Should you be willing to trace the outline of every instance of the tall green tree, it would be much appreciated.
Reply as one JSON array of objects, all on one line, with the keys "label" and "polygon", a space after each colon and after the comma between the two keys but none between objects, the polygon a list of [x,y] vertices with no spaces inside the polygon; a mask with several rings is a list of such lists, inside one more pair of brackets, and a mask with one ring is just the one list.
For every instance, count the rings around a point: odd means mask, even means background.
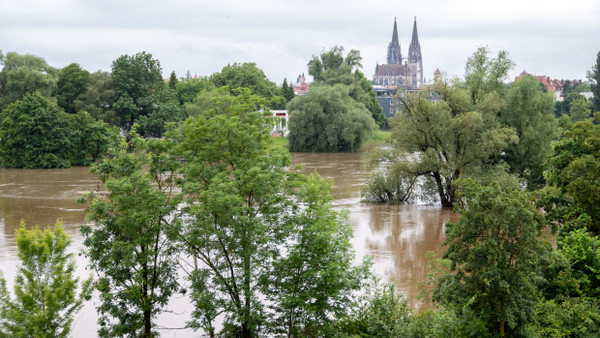
[{"label": "tall green tree", "polygon": [[584,228],[596,235],[600,234],[600,202],[598,194],[600,187],[600,160],[600,126],[590,121],[581,121],[572,125],[571,129],[565,132],[560,140],[554,145],[554,149],[548,161],[546,174],[547,186],[543,191],[541,205],[548,214],[548,218],[553,221],[555,227],[560,227],[561,231],[565,233],[578,228]]},{"label": "tall green tree", "polygon": [[[61,224],[58,220],[54,228],[42,231],[37,227],[31,230],[27,230],[22,220],[21,227],[16,231],[18,255],[20,263],[15,280],[15,299],[11,300],[6,288],[4,279],[0,278],[0,299],[2,312],[0,316],[0,335],[14,337],[69,337],[74,315],[81,309],[84,301],[90,296],[92,278],[82,282],[75,275],[75,263],[74,254],[67,252],[71,240],[64,231]],[[79,286],[81,290],[77,293]]]},{"label": "tall green tree", "polygon": [[150,53],[142,52],[135,55],[122,55],[113,62],[111,68],[112,72],[111,75],[115,92],[115,99],[114,108],[120,120],[121,127],[128,130],[132,127],[134,122],[141,116],[147,116],[154,110],[158,99],[158,95],[164,86],[160,62],[152,57]]},{"label": "tall green tree", "polygon": [[76,166],[88,166],[108,153],[111,148],[118,146],[122,139],[119,129],[115,126],[109,126],[106,122],[95,120],[91,115],[84,111],[81,111],[69,116],[69,136],[72,147],[71,149],[70,164]]},{"label": "tall green tree", "polygon": [[513,128],[517,135],[518,142],[508,145],[504,151],[502,158],[509,166],[511,172],[526,180],[529,189],[534,190],[544,185],[543,173],[545,161],[552,150],[552,142],[558,139],[560,135],[560,130],[553,115],[554,105],[554,98],[552,93],[542,91],[537,80],[529,75],[513,83],[506,95],[506,106],[499,113],[499,121],[504,125]]},{"label": "tall green tree", "polygon": [[595,65],[593,65],[591,71],[587,71],[587,76],[590,83],[590,87],[593,94],[593,106],[594,112],[600,112],[600,52],[598,52]]},{"label": "tall green tree", "polygon": [[257,67],[255,63],[243,63],[241,64],[236,63],[223,67],[221,71],[210,76],[210,82],[217,87],[227,87],[232,95],[238,95],[238,88],[243,88],[250,89],[253,94],[260,96],[266,99],[269,107],[277,106],[284,99],[279,94],[279,90],[274,82],[268,80],[263,71]]},{"label": "tall green tree", "polygon": [[550,245],[539,239],[540,229],[546,223],[543,214],[535,207],[531,195],[521,190],[503,187],[497,184],[482,186],[471,181],[463,181],[460,192],[461,204],[456,210],[462,215],[459,223],[446,223],[446,236],[444,258],[449,259],[451,263],[451,274],[440,277],[434,296],[434,300],[451,308],[461,317],[466,318],[471,315],[483,321],[489,331],[502,337],[515,335],[528,323],[532,321],[538,296],[536,284],[545,257],[550,250]]},{"label": "tall green tree", "polygon": [[368,261],[359,266],[354,266],[352,261],[354,256],[351,243],[352,232],[346,213],[338,213],[332,210],[330,191],[333,182],[325,182],[316,174],[312,174],[298,188],[297,203],[304,208],[292,216],[289,222],[290,233],[287,239],[285,253],[274,262],[273,267],[264,282],[267,296],[273,313],[271,321],[272,331],[277,334],[284,334],[289,337],[327,335],[332,329],[332,319],[342,317],[352,305],[353,297],[352,293],[360,290],[369,268]]},{"label": "tall green tree", "polygon": [[128,144],[123,146],[102,162],[94,166],[93,170],[104,184],[103,190],[107,193],[89,195],[92,204],[86,209],[86,217],[94,225],[83,225],[81,229],[91,268],[98,272],[97,289],[100,293],[100,303],[98,307],[100,328],[98,334],[103,337],[128,336],[151,337],[156,335],[155,324],[156,316],[161,312],[178,285],[175,260],[176,252],[172,243],[167,237],[167,232],[179,219],[176,214],[179,201],[175,186],[175,171],[180,162],[161,155],[166,151],[160,140],[143,140],[135,134]]},{"label": "tall green tree", "polygon": [[575,122],[587,120],[591,120],[592,118],[591,104],[585,97],[581,97],[571,102],[570,109],[570,117],[572,122]]},{"label": "tall green tree", "polygon": [[179,82],[175,73],[175,71],[172,71],[170,75],[170,77],[168,83],[168,87],[173,90],[176,90],[177,84]]},{"label": "tall green tree", "polygon": [[[192,284],[192,299],[196,307],[190,327],[201,328],[211,335],[215,334],[215,320],[220,314],[224,320],[221,334],[251,337],[274,332],[291,332],[283,318],[290,314],[299,320],[292,320],[293,332],[303,332],[304,327],[321,328],[329,321],[320,314],[332,314],[345,304],[347,293],[358,285],[348,243],[349,229],[345,220],[329,209],[329,197],[324,195],[330,188],[317,178],[305,179],[298,173],[287,169],[290,163],[289,153],[279,147],[273,147],[271,134],[272,122],[260,111],[268,102],[247,89],[234,96],[227,93],[226,89],[220,89],[208,100],[209,108],[200,110],[186,121],[181,128],[167,133],[166,140],[170,142],[175,157],[184,163],[179,173],[181,190],[185,198],[185,219],[176,236],[185,249],[197,262],[190,277]],[[294,280],[303,282],[304,289],[291,284],[291,279],[272,288],[277,269],[282,271],[292,266],[305,268],[305,274],[294,275]],[[304,245],[310,254],[302,255],[301,240],[315,242],[314,250]],[[312,306],[303,302],[312,289],[317,302]],[[272,311],[266,311],[269,304],[266,298],[283,305],[273,305]],[[326,290],[317,289],[317,285],[330,288]],[[270,321],[271,316],[283,321]]]},{"label": "tall green tree", "polygon": [[38,92],[28,94],[5,109],[0,116],[0,164],[5,167],[28,168],[58,168],[70,166],[70,155],[72,148],[68,118],[67,114],[58,108],[56,104]]},{"label": "tall green tree", "polygon": [[284,79],[281,90],[282,95],[285,99],[287,103],[288,102],[294,98],[295,96],[294,90],[292,85],[288,83],[286,78],[284,78]]},{"label": "tall green tree", "polygon": [[363,104],[357,102],[350,97],[348,86],[338,84],[334,86],[324,85],[313,85],[307,95],[298,97],[289,102],[287,108],[290,113],[288,138],[290,151],[313,152],[347,152],[358,151],[368,137],[377,127],[370,113]]},{"label": "tall green tree", "polygon": [[360,62],[362,58],[359,51],[354,49],[350,50],[346,56],[343,55],[344,48],[341,46],[334,46],[329,50],[323,51],[318,57],[314,55],[308,64],[309,74],[315,79],[313,84],[324,83],[330,85],[341,84],[349,86],[349,95],[356,101],[363,104],[370,112],[377,125],[381,128],[385,122],[385,117],[382,112],[382,108],[377,100],[371,84],[359,70],[362,66]]},{"label": "tall green tree", "polygon": [[209,78],[205,77],[195,78],[190,78],[177,82],[176,88],[181,104],[184,105],[192,102],[199,93],[203,91],[211,91],[215,89],[215,85],[210,82]]},{"label": "tall green tree", "polygon": [[60,70],[58,77],[56,88],[56,96],[58,105],[68,113],[74,114],[76,112],[75,101],[86,89],[87,83],[90,75],[89,72],[81,68],[79,64],[73,63]]},{"label": "tall green tree", "polygon": [[500,50],[496,58],[489,58],[490,49],[486,47],[479,47],[467,60],[465,74],[465,85],[470,91],[472,102],[477,103],[484,99],[485,95],[492,92],[496,92],[500,98],[504,98],[507,90],[505,83],[508,77],[508,71],[512,69],[515,64],[508,56],[508,52]]},{"label": "tall green tree", "polygon": [[101,120],[112,125],[119,125],[119,117],[113,108],[115,96],[115,92],[112,79],[110,73],[106,72],[98,71],[97,72],[90,74],[85,91],[79,95],[77,99],[74,101],[75,111],[87,111],[94,119]]},{"label": "tall green tree", "polygon": [[138,131],[144,136],[161,137],[167,128],[167,124],[171,122],[180,122],[184,120],[186,116],[185,110],[180,104],[176,91],[169,87],[164,89],[159,95],[157,107],[148,116],[140,116],[137,121],[139,125]]},{"label": "tall green tree", "polygon": [[32,94],[37,91],[43,95],[49,97],[54,91],[56,84],[58,72],[55,68],[49,66],[43,58],[32,55],[21,55],[15,52],[8,52],[4,57],[2,61],[3,67],[0,73],[0,111],[6,108],[9,104],[22,98],[28,93]]},{"label": "tall green tree", "polygon": [[442,207],[452,207],[456,200],[456,181],[464,176],[473,175],[485,170],[493,156],[501,153],[509,144],[518,140],[513,130],[498,123],[495,117],[499,110],[500,103],[496,93],[488,93],[477,106],[471,100],[471,91],[442,82],[438,82],[430,89],[439,94],[438,101],[429,101],[430,93],[423,91],[417,94],[408,94],[398,99],[402,102],[402,112],[392,120],[392,146],[401,152],[394,158],[402,164],[400,174],[409,177],[424,177],[432,188],[430,193],[438,196]]}]

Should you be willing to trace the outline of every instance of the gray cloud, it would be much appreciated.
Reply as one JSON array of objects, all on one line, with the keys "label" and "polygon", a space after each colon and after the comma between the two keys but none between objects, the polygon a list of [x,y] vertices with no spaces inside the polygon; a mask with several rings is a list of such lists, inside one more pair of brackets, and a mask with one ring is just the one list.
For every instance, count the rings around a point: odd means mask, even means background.
[{"label": "gray cloud", "polygon": [[430,78],[436,67],[451,75],[463,75],[466,58],[479,46],[488,45],[494,54],[501,49],[506,50],[517,64],[513,76],[525,69],[529,72],[559,78],[582,78],[595,62],[596,54],[600,49],[600,3],[596,0],[557,1],[513,0],[498,2],[467,0],[402,2],[389,0],[375,2],[355,1],[323,1],[309,0],[298,2],[279,0],[233,1],[200,1],[184,0],[164,1],[110,0],[104,1],[82,0],[5,0],[0,3],[0,49],[4,52],[13,51],[43,56],[52,66],[61,67],[75,61],[90,70],[110,70],[111,62],[120,55],[148,51],[160,60],[166,77],[173,69],[181,77],[189,70],[192,74],[209,75],[232,62],[255,62],[270,79],[279,83],[286,77],[290,80],[306,70],[306,65],[312,55],[318,55],[322,49],[337,45],[360,50],[363,57],[363,72],[370,78],[377,62],[384,63],[394,18],[397,17],[402,50],[407,55],[413,19],[416,14],[426,76]]}]

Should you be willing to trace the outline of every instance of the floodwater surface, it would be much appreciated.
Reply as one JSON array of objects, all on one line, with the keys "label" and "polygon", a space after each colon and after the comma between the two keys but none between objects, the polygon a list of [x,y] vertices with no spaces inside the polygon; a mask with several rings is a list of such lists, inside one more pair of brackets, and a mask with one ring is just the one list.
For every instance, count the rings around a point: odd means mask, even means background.
[{"label": "floodwater surface", "polygon": [[[358,153],[292,153],[292,163],[304,165],[303,171],[307,174],[317,170],[323,177],[334,180],[335,184],[332,192],[334,209],[338,210],[347,209],[354,234],[353,244],[358,260],[365,255],[373,255],[375,271],[397,285],[398,289],[407,296],[412,306],[418,306],[417,296],[419,282],[424,278],[425,254],[433,250],[439,257],[442,251],[441,244],[445,238],[444,225],[448,221],[456,222],[459,218],[448,209],[443,209],[436,205],[380,205],[360,202],[360,189],[368,181],[369,173],[364,166],[369,154],[369,150]],[[78,273],[83,279],[91,273],[84,268],[87,262],[84,256],[80,255],[83,239],[77,228],[84,222],[83,212],[84,206],[75,202],[87,191],[97,190],[100,183],[86,166],[66,169],[34,170],[0,169],[0,267],[10,287],[13,283],[17,262],[15,237],[14,233],[22,219],[30,227],[37,224],[41,226],[53,225],[57,219],[62,220],[65,231],[73,238],[72,251],[76,253]],[[178,330],[190,319],[191,305],[185,296],[177,296],[170,302],[169,307],[174,313],[162,315],[157,322],[164,328],[160,331],[163,336],[187,337],[199,335],[188,330]],[[94,336],[96,331],[96,320],[95,307],[99,302],[97,297],[93,297],[75,319],[72,335],[76,337]]]}]

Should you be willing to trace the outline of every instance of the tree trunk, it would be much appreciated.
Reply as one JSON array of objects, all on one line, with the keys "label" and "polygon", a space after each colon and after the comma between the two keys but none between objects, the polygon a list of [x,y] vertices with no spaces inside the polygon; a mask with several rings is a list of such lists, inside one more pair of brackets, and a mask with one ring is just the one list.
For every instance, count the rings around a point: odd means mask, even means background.
[{"label": "tree trunk", "polygon": [[504,321],[500,321],[499,323],[499,327],[500,337],[503,338],[505,337],[504,324],[505,322]]},{"label": "tree trunk", "polygon": [[144,318],[144,337],[147,338],[151,338],[152,334],[151,311],[149,310],[144,310],[143,314]]}]

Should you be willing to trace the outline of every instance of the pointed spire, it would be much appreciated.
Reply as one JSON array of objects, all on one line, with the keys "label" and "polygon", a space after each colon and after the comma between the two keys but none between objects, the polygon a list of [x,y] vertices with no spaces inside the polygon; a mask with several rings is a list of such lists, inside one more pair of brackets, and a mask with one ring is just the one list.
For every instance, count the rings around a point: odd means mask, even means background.
[{"label": "pointed spire", "polygon": [[421,51],[420,44],[418,38],[417,28],[416,15],[414,19],[414,20],[412,36],[411,42],[409,48],[409,62],[420,62],[421,58]]},{"label": "pointed spire", "polygon": [[390,64],[401,64],[402,60],[401,49],[398,37],[397,24],[395,17],[394,22],[392,40],[388,46],[388,50],[387,63]]}]

